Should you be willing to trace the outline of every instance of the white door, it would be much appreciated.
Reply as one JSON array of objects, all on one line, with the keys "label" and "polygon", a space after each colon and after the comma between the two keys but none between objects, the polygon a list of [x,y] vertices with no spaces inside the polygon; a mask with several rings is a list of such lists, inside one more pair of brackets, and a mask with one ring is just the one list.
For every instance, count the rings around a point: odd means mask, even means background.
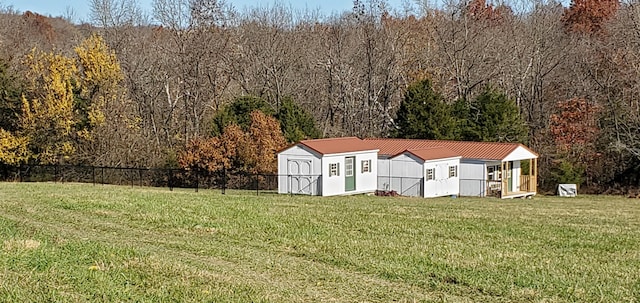
[{"label": "white door", "polygon": [[289,192],[295,194],[312,194],[312,185],[313,181],[312,170],[312,160],[290,159],[288,161],[288,170],[289,188]]}]

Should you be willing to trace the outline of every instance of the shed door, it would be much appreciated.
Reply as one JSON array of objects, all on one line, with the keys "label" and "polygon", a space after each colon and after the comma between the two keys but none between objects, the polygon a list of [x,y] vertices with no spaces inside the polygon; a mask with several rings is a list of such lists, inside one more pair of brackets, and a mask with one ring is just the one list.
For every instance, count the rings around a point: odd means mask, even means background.
[{"label": "shed door", "polygon": [[288,173],[290,181],[289,186],[289,192],[296,194],[312,194],[311,188],[312,182],[312,160],[304,160],[296,159],[298,160],[288,159]]},{"label": "shed door", "polygon": [[355,167],[355,157],[346,157],[345,160],[345,191],[354,191],[356,188]]}]

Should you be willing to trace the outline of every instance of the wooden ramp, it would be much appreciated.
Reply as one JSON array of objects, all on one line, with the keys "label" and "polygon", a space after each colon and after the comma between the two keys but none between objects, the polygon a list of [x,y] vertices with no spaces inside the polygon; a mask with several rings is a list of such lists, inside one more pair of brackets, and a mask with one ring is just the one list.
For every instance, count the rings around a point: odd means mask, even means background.
[{"label": "wooden ramp", "polygon": [[536,195],[536,192],[528,192],[522,191],[520,192],[509,192],[505,195],[500,198],[505,199],[511,199],[518,198],[525,199],[525,198],[529,199]]}]

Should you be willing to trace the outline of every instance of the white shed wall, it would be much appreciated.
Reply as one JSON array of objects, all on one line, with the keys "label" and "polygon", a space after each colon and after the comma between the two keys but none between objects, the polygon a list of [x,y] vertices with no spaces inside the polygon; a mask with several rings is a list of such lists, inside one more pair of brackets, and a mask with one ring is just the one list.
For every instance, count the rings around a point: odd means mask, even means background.
[{"label": "white shed wall", "polygon": [[381,157],[377,159],[378,166],[377,168],[378,170],[377,190],[384,190],[388,191],[391,190],[391,160],[387,157]]},{"label": "white shed wall", "polygon": [[[374,192],[377,187],[377,152],[371,152],[350,153],[331,155],[325,155],[322,159],[322,165],[321,169],[322,175],[322,196],[331,196],[338,195],[367,193]],[[356,181],[356,190],[347,192],[345,189],[345,157],[355,157],[354,170]],[[340,174],[336,176],[329,177],[329,164],[338,162]],[[371,160],[371,171],[362,173],[362,160]]]},{"label": "white shed wall", "polygon": [[[321,195],[324,196],[340,195],[345,193],[344,157],[344,156],[330,156],[325,155],[322,159],[322,165],[321,172],[323,177],[322,184],[322,191]],[[329,165],[332,163],[338,163],[339,167],[339,175],[335,176],[329,176]]]},{"label": "white shed wall", "polygon": [[419,197],[423,196],[423,161],[410,155],[402,154],[390,160],[391,166],[390,190],[394,190],[399,194],[405,196],[415,196]]},{"label": "white shed wall", "polygon": [[[321,195],[321,157],[316,153],[297,145],[283,151],[278,154],[278,192],[283,194],[288,193],[300,194]],[[310,172],[289,172],[290,161],[298,161],[302,162],[311,161]]]},{"label": "white shed wall", "polygon": [[[374,192],[377,188],[378,166],[377,155],[377,151],[373,152],[364,153],[356,155],[356,193],[370,193]],[[370,161],[370,172],[362,172],[362,161]]]},{"label": "white shed wall", "polygon": [[424,162],[419,159],[406,154],[403,154],[391,159],[391,166],[392,176],[401,177],[422,178],[422,163]]},{"label": "white shed wall", "polygon": [[[445,159],[441,160],[426,161],[423,166],[423,171],[425,174],[427,169],[435,169],[435,180],[428,180],[424,179],[424,189],[423,196],[427,197],[456,196],[460,194],[460,180],[461,166],[460,159]],[[458,166],[458,176],[454,177],[449,177],[449,168],[453,166]]]},{"label": "white shed wall", "polygon": [[[433,197],[459,195],[460,158],[454,158],[424,161],[410,154],[405,153],[390,160],[391,172],[388,190],[394,190],[400,194],[406,196]],[[435,169],[435,180],[426,180],[426,169]],[[458,177],[449,177],[449,168],[453,166],[458,166]]]},{"label": "white shed wall", "polygon": [[461,159],[459,179],[460,178],[459,188],[461,196],[478,196],[482,197],[486,196],[486,166],[484,161],[469,159]]}]

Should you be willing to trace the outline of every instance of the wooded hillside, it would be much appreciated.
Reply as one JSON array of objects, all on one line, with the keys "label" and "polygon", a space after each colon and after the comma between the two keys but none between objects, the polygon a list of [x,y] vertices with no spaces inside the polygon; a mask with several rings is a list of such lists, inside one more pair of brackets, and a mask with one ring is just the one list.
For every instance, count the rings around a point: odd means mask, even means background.
[{"label": "wooded hillside", "polygon": [[[245,169],[270,166],[260,162],[262,146],[275,151],[284,139],[324,136],[386,137],[404,133],[397,117],[408,88],[428,80],[429,91],[440,96],[428,102],[442,102],[457,119],[444,133],[448,139],[485,138],[523,141],[542,155],[540,165],[541,187],[551,188],[559,182],[577,182],[596,191],[640,185],[640,1],[573,0],[568,8],[548,0],[513,0],[497,6],[482,0],[450,0],[438,8],[417,1],[404,10],[390,9],[384,0],[354,0],[353,10],[328,16],[312,11],[298,12],[278,3],[241,12],[220,0],[154,0],[154,11],[144,12],[133,0],[91,0],[91,24],[73,24],[61,17],[53,18],[3,7],[0,20],[0,162],[3,166],[29,162],[158,167],[193,163],[193,146],[215,146],[225,136],[230,105],[248,98],[266,102],[268,118],[245,112],[242,121],[231,120],[235,135],[252,138],[259,129],[249,125],[281,125],[277,134],[270,128],[262,140],[243,139],[253,152],[234,158]],[[511,135],[495,137],[494,121],[522,121],[526,134]],[[460,116],[474,127],[462,134]],[[501,110],[496,104],[514,104],[518,110]],[[511,124],[498,127],[503,133]]]}]

